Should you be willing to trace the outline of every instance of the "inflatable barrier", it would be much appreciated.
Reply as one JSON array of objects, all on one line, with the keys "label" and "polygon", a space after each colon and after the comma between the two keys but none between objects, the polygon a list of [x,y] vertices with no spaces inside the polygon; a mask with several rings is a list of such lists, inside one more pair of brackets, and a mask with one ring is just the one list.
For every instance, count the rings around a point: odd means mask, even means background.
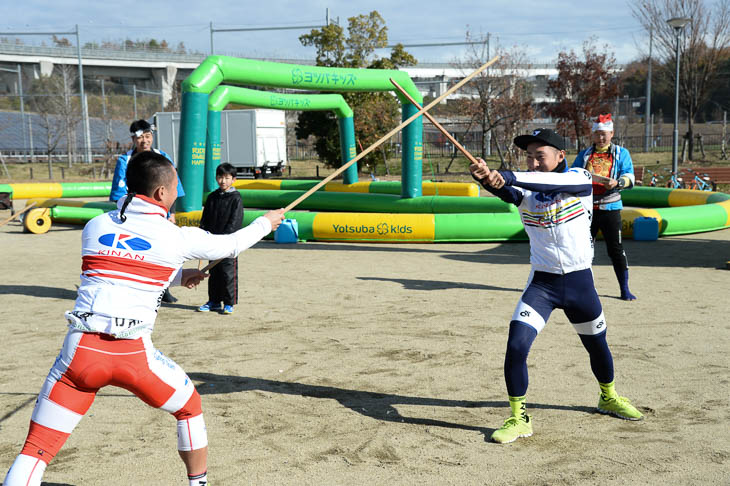
[{"label": "inflatable barrier", "polygon": [[622,232],[625,237],[633,237],[633,220],[638,217],[649,217],[657,219],[659,226],[659,236],[668,236],[712,231],[730,227],[730,194],[682,189],[655,188],[651,187],[635,187],[622,193],[622,199],[625,207],[622,211]]},{"label": "inflatable barrier", "polygon": [[[337,211],[367,213],[483,213],[491,212],[516,213],[515,205],[508,204],[495,197],[437,196],[423,196],[416,198],[402,198],[396,195],[388,194],[325,192],[317,191],[298,205],[300,209],[323,211]],[[285,207],[302,195],[306,191],[284,190],[239,190],[245,208],[277,209]]]},{"label": "inflatable barrier", "polygon": [[[0,192],[9,193],[12,199],[49,198],[109,197],[111,189],[111,181],[102,181],[100,182],[65,183],[22,183],[0,184]],[[341,182],[330,182],[323,187],[322,192],[338,192],[400,195],[402,189],[400,181],[365,181],[352,184],[345,184]],[[296,190],[305,191],[315,186],[319,180],[256,179],[254,180],[237,180],[233,186],[239,189],[256,190]],[[474,183],[440,182],[424,181],[422,185],[423,195],[457,196],[474,197],[479,197],[479,186]]]},{"label": "inflatable barrier", "polygon": [[[399,214],[384,212],[340,212],[294,211],[287,213],[287,218],[297,220],[300,240],[391,242],[470,242],[517,241],[526,239],[519,215],[513,207],[505,204],[496,198],[454,198],[459,204],[468,199],[487,207],[499,208],[500,204],[510,209],[501,212],[423,213],[416,212]],[[638,217],[649,217],[657,219],[659,226],[659,237],[716,230],[730,227],[730,195],[678,189],[636,187],[623,193],[624,203],[628,206],[647,206],[643,208],[627,207],[622,211],[624,237],[633,237],[633,221]],[[39,208],[50,208],[50,220],[69,223],[82,223],[103,212],[117,208],[114,202],[89,202],[60,199],[34,199],[27,202],[36,202]],[[183,213],[179,212],[175,215],[179,225],[198,226],[202,210]],[[427,204],[437,196],[431,196],[406,200],[396,198],[398,204],[417,204],[421,198]],[[246,209],[243,224],[247,224],[265,211]],[[374,195],[321,193],[327,197],[349,196],[370,197]],[[277,191],[286,194],[277,197],[293,198],[298,191]],[[242,193],[273,191],[247,191]]]},{"label": "inflatable barrier", "polygon": [[[332,182],[325,184],[322,190],[326,192],[344,192],[385,194],[400,195],[403,187],[399,181],[365,181],[351,184],[345,184],[341,182]],[[296,190],[305,191],[315,186],[320,181],[316,180],[294,180],[258,179],[256,180],[238,180],[233,184],[237,189],[258,190]],[[479,197],[480,186],[475,183],[441,182],[423,181],[422,186],[422,194],[426,196],[433,195]]]},{"label": "inflatable barrier", "polygon": [[10,193],[12,199],[47,198],[66,198],[89,197],[108,197],[111,191],[111,181],[101,181],[97,182],[63,183],[22,183],[0,184],[0,192],[5,192]]},{"label": "inflatable barrier", "polygon": [[[299,240],[381,242],[469,242],[518,241],[527,239],[518,214],[512,213],[425,214],[361,213],[338,213],[293,211],[286,213],[286,218],[297,220]],[[185,213],[176,213],[178,225],[198,226],[203,211],[193,211]],[[266,212],[259,210],[245,210],[244,226]]]}]

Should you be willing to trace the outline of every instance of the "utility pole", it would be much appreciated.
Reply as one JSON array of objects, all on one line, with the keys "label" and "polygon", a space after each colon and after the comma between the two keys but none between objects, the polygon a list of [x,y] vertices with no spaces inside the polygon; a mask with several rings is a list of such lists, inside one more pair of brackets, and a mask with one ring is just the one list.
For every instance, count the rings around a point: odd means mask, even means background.
[{"label": "utility pole", "polygon": [[21,65],[17,63],[18,81],[18,91],[20,102],[21,119],[21,123],[23,139],[23,149],[25,149],[27,144],[25,125],[24,120],[25,122],[24,103],[21,66]]},{"label": "utility pole", "polygon": [[31,162],[35,164],[35,157],[33,143],[32,121],[32,115],[29,115],[28,120],[28,129],[30,146],[30,150]]},{"label": "utility pole", "polygon": [[[491,144],[492,134],[490,129],[486,135],[486,146],[485,155],[491,156]],[[487,80],[487,96],[490,96],[491,94],[490,68],[487,68],[486,72]],[[487,59],[490,59],[490,34],[488,31],[486,39]]]},{"label": "utility pole", "polygon": [[672,173],[676,175],[678,170],[678,133],[679,111],[680,56],[680,36],[684,27],[692,19],[679,17],[667,20],[667,22],[674,30],[676,40],[675,53],[675,65],[676,69],[675,78],[675,92],[674,115],[673,143],[672,158]]},{"label": "utility pole", "polygon": [[650,29],[648,69],[647,72],[646,93],[645,114],[645,135],[644,152],[650,152],[650,130],[651,122],[650,124],[651,112],[651,93],[652,71],[652,55],[653,33],[653,29]]},{"label": "utility pole", "polygon": [[89,135],[90,129],[89,125],[88,110],[85,101],[83,74],[83,69],[81,53],[81,47],[78,23],[75,27],[75,32],[77,44],[78,67],[79,73],[79,79],[80,97],[82,108],[82,115],[84,127],[84,148],[85,160],[87,163],[91,163],[91,151]]},{"label": "utility pole", "polygon": [[727,160],[728,156],[726,148],[727,128],[727,111],[723,110],[723,119],[722,138],[721,151],[721,155],[720,160]]},{"label": "utility pole", "polygon": [[112,138],[111,119],[107,119],[107,109],[105,91],[105,81],[102,77],[100,81],[101,85],[102,103],[103,117],[106,127],[105,126],[106,137],[107,141],[111,141]]}]

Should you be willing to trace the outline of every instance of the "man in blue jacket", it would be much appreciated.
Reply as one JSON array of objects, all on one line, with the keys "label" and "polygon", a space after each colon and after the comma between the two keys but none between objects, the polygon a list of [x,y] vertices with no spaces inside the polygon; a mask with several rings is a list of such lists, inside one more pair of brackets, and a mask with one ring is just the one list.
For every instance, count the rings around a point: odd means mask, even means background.
[{"label": "man in blue jacket", "polygon": [[622,243],[621,231],[622,227],[621,210],[623,206],[620,191],[633,187],[635,178],[632,160],[628,150],[611,142],[614,133],[611,114],[599,115],[592,128],[592,145],[578,154],[572,165],[575,168],[584,168],[593,174],[593,202],[594,208],[591,233],[594,240],[599,230],[601,231],[620,286],[620,299],[629,301],[637,299],[629,290],[628,279],[628,263]]},{"label": "man in blue jacket", "polygon": [[[128,162],[135,154],[146,151],[153,151],[162,155],[167,158],[173,166],[175,165],[168,154],[162,151],[152,148],[154,138],[153,133],[156,127],[143,119],[133,121],[130,127],[130,132],[134,148],[119,156],[115,168],[110,195],[110,201],[115,202],[127,194],[126,174]],[[165,303],[175,303],[177,300],[167,288],[162,299]],[[177,182],[177,189],[178,197],[183,197],[185,193],[178,177]],[[175,223],[174,204],[167,217],[171,222]]]}]

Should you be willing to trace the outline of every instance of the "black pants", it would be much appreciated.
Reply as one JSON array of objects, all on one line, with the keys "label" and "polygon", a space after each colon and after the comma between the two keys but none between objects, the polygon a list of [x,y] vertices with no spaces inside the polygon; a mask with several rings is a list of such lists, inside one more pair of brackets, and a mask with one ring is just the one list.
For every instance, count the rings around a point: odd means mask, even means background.
[{"label": "black pants", "polygon": [[209,301],[217,305],[222,301],[224,305],[236,305],[238,298],[238,258],[225,258],[210,270],[210,275],[208,283],[208,291]]},{"label": "black pants", "polygon": [[622,228],[621,210],[606,210],[594,209],[591,227],[591,233],[594,240],[599,230],[602,232],[604,240],[606,244],[607,252],[617,273],[628,269],[627,259],[622,244],[621,228]]}]

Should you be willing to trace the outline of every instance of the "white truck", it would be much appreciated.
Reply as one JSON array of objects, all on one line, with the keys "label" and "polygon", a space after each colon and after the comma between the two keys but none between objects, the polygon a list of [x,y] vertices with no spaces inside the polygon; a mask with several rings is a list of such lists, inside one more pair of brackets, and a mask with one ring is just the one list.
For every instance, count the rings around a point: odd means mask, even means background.
[{"label": "white truck", "polygon": [[[239,178],[259,178],[271,175],[281,175],[287,164],[286,145],[286,131],[285,112],[281,110],[255,109],[246,110],[221,111],[221,163],[227,162],[236,167]],[[154,114],[154,121],[157,128],[154,147],[170,155],[177,164],[178,157],[180,112],[160,112]]]}]

